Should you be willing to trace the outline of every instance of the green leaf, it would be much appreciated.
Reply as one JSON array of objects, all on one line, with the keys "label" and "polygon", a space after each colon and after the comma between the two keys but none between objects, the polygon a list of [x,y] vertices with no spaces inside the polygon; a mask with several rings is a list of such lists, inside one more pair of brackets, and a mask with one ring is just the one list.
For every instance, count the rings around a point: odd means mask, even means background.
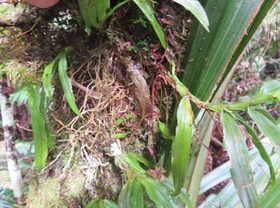
[{"label": "green leaf", "polygon": [[147,194],[151,200],[155,203],[157,207],[162,208],[169,208],[178,207],[176,206],[175,206],[174,202],[170,196],[170,194],[166,188],[166,187],[157,181],[153,180],[152,178],[146,177],[145,178],[141,178],[141,182],[143,186],[144,186],[147,193]]},{"label": "green leaf", "polygon": [[261,198],[260,203],[262,208],[268,208],[279,207],[280,203],[280,178],[278,177],[276,181],[276,183],[274,187],[271,191]]},{"label": "green leaf", "polygon": [[85,207],[86,208],[99,208],[100,206],[100,202],[102,201],[98,198],[96,199],[94,199],[88,203]]},{"label": "green leaf", "polygon": [[140,181],[135,179],[136,180],[133,180],[132,186],[132,190],[131,201],[132,203],[130,207],[144,208],[142,207],[144,207],[143,194],[143,187]]},{"label": "green leaf", "polygon": [[114,136],[115,138],[120,139],[126,138],[129,134],[130,133],[115,133]]},{"label": "green leaf", "polygon": [[145,174],[146,172],[141,166],[139,162],[139,161],[143,164],[147,166],[149,165],[149,162],[142,157],[141,157],[134,153],[131,152],[129,153],[128,154],[124,156],[124,160],[126,161],[130,168],[131,168],[135,171],[141,174]]},{"label": "green leaf", "polygon": [[82,116],[80,112],[79,113],[79,109],[76,105],[75,102],[75,98],[72,90],[72,86],[69,78],[66,72],[68,67],[67,61],[66,58],[66,53],[63,53],[59,59],[58,64],[58,71],[59,77],[62,87],[65,96],[68,104],[73,111],[75,113],[79,116]]},{"label": "green leaf", "polygon": [[[180,200],[184,204],[186,208],[191,208],[193,207],[192,204],[190,197],[188,193],[187,194],[185,189],[182,189],[182,190],[178,196],[175,197]],[[169,178],[164,178],[164,181],[162,182],[165,187],[166,185],[166,187],[174,192],[174,189],[172,180]]]},{"label": "green leaf", "polygon": [[263,115],[273,123],[276,125],[277,125],[277,123],[272,116],[266,109],[262,108],[254,107],[254,109]]},{"label": "green leaf", "polygon": [[114,202],[115,201],[110,200],[104,200],[104,202],[105,208],[121,208],[118,206],[119,205]]},{"label": "green leaf", "polygon": [[53,77],[54,73],[57,68],[57,65],[59,56],[57,56],[52,62],[45,67],[44,72],[42,77],[43,87],[45,91],[47,97],[51,98],[53,94],[53,85],[52,87]]},{"label": "green leaf", "polygon": [[154,15],[154,12],[152,6],[150,5],[150,1],[144,0],[133,0],[136,4],[141,10],[149,21],[154,29],[163,47],[166,48],[166,41],[164,33],[161,26],[160,25],[156,19]]},{"label": "green leaf", "polygon": [[127,180],[127,182],[125,184],[122,188],[118,198],[118,202],[120,206],[120,207],[125,208],[129,208],[131,203],[131,187],[130,185],[132,181],[131,180]]},{"label": "green leaf", "polygon": [[213,126],[214,126],[214,122],[212,116],[208,114],[205,113],[202,120],[199,123],[198,128],[199,130],[198,135],[199,133],[198,138],[203,138],[202,144],[194,142],[193,142],[191,150],[191,155],[190,160],[187,171],[185,186],[188,191],[188,193],[192,202],[193,207],[195,207],[197,200],[198,195],[201,182],[203,176],[204,168],[206,162],[210,144]]},{"label": "green leaf", "polygon": [[248,151],[246,143],[246,138],[241,132],[239,127],[235,121],[228,113],[222,112],[221,117],[221,122],[223,127],[224,139],[226,146],[227,151],[229,155],[232,166],[232,169],[230,170],[234,184],[238,192],[239,197],[245,207],[259,207],[259,201],[258,196],[253,181],[253,174],[251,168]]},{"label": "green leaf", "polygon": [[165,124],[159,120],[158,121],[159,129],[161,133],[165,139],[171,139],[171,140],[175,137],[173,136],[172,136],[167,126],[165,125],[167,124]]},{"label": "green leaf", "polygon": [[275,148],[277,153],[280,154],[280,139],[279,141],[280,130],[276,123],[276,121],[272,121],[265,115],[261,112],[256,110],[252,107],[250,107],[248,111],[249,115],[256,123],[259,129],[264,135],[270,139],[273,144]]},{"label": "green leaf", "polygon": [[123,0],[125,1],[119,2],[111,11],[110,9],[111,5],[110,4],[110,0],[79,0],[79,5],[82,16],[85,22],[85,30],[90,36],[91,32],[91,27],[95,27],[97,30],[102,31],[104,26],[105,21],[111,16],[113,12],[114,12],[123,5],[129,1],[127,0]]},{"label": "green leaf", "polygon": [[250,25],[253,19],[258,12],[259,8],[263,1],[263,0],[250,1],[246,0],[237,0],[225,1],[207,0],[205,4],[205,8],[210,24],[210,34],[196,21],[195,21],[191,31],[190,44],[188,44],[187,53],[187,61],[183,78],[183,82],[195,96],[199,97],[202,100],[210,99],[215,91],[217,84],[221,81],[221,77],[226,76],[224,72],[235,50],[238,46]]},{"label": "green leaf", "polygon": [[31,120],[31,124],[33,132],[33,136],[35,151],[35,164],[37,169],[40,170],[45,167],[47,155],[48,155],[48,147],[51,140],[50,136],[45,115],[45,112],[40,109],[40,104],[41,98],[39,90],[37,85],[28,88],[28,102],[30,109]]},{"label": "green leaf", "polygon": [[126,115],[122,118],[119,118],[116,123],[115,128],[119,126],[125,122],[126,121],[131,119],[131,117],[132,119],[134,115],[132,114],[128,114]]},{"label": "green leaf", "polygon": [[[243,207],[238,197],[237,192],[232,181],[230,181],[215,197],[215,195],[206,199],[206,204],[198,206],[202,208],[208,207],[206,208],[227,207]],[[267,172],[269,169],[265,162],[261,158],[256,148],[250,150],[250,158],[252,167],[254,174],[254,178],[256,187],[260,193],[262,193],[268,181]],[[225,163],[218,168],[220,169],[214,169],[210,181],[213,182],[213,186],[221,182],[220,178],[223,171],[222,169],[229,169],[228,164],[230,162]],[[267,152],[269,152],[274,167],[278,170],[280,166],[280,158],[278,154],[272,153],[271,149],[271,145],[267,144],[266,147]],[[209,177],[206,174],[205,178]],[[261,207],[263,206],[258,206]]]},{"label": "green leaf", "polygon": [[120,194],[119,197],[119,201],[118,199],[121,208],[125,208],[136,207],[142,208],[144,207],[143,194],[143,187],[140,181],[142,179],[135,178],[131,180],[128,180],[122,189]]},{"label": "green leaf", "polygon": [[140,162],[146,166],[146,167],[150,167],[150,164],[146,159],[134,152],[129,152],[127,155],[127,156],[136,160]]},{"label": "green leaf", "polygon": [[267,82],[265,82],[265,83],[261,88],[261,92],[265,94],[273,94],[277,99],[279,103],[280,99],[280,81],[278,80],[271,80]]},{"label": "green leaf", "polygon": [[172,168],[171,166],[173,181],[175,189],[174,195],[179,194],[181,189],[184,185],[189,157],[192,138],[192,134],[193,116],[190,102],[187,97],[183,97],[179,105],[177,112],[177,123],[176,134],[172,144]]},{"label": "green leaf", "polygon": [[269,189],[274,186],[276,178],[276,177],[273,165],[267,152],[257,134],[253,128],[241,117],[238,115],[236,115],[238,121],[244,125],[245,129],[250,135],[255,146],[258,150],[263,160],[266,162],[269,167],[270,171],[270,179],[268,184],[267,185],[266,189],[270,190]]},{"label": "green leaf", "polygon": [[208,29],[209,23],[209,22],[206,14],[203,7],[201,5],[199,1],[195,0],[172,0],[175,2],[183,6],[185,9],[190,11],[198,20],[204,27],[209,33],[209,27]]}]

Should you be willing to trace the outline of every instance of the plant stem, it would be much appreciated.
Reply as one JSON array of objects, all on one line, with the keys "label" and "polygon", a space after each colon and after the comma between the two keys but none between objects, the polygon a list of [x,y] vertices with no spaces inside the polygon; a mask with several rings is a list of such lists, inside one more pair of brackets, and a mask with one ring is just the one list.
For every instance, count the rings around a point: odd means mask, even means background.
[{"label": "plant stem", "polygon": [[248,99],[241,100],[235,103],[225,103],[213,104],[206,101],[202,101],[191,93],[188,88],[183,85],[183,84],[177,77],[173,70],[171,77],[175,83],[175,88],[179,93],[182,97],[187,95],[192,102],[198,107],[200,108],[204,108],[212,111],[221,113],[223,111],[229,111],[227,112],[236,111],[246,111],[249,106],[254,106],[270,101],[277,101],[276,97],[272,94],[263,94],[253,97],[251,97]]}]

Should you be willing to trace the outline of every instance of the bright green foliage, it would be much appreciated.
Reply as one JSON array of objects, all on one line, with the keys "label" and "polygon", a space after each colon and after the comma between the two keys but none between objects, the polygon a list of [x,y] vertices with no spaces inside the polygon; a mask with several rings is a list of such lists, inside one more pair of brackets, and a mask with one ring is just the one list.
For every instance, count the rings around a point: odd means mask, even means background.
[{"label": "bright green foliage", "polygon": [[51,98],[53,94],[53,87],[52,83],[53,79],[53,74],[54,76],[55,71],[57,68],[59,56],[57,56],[52,62],[45,67],[44,72],[42,77],[43,79],[43,87],[47,97]]},{"label": "bright green foliage", "polygon": [[[123,170],[127,173],[127,179],[125,184],[122,188],[118,200],[119,207],[125,208],[128,207],[145,207],[152,202],[158,207],[166,207],[175,208],[182,207],[182,205],[186,205],[191,208],[191,203],[189,197],[184,189],[176,196],[172,195],[175,191],[173,184],[171,179],[164,177],[163,173],[155,174],[155,178],[150,177],[148,173],[153,171],[151,170],[145,170],[151,166],[147,160],[140,156],[134,153],[129,153],[127,154],[121,155],[122,161]],[[164,170],[159,167],[156,171]]]},{"label": "bright green foliage", "polygon": [[118,4],[111,10],[110,5],[110,0],[79,0],[79,5],[81,13],[85,22],[85,30],[89,35],[91,32],[91,27],[95,27],[97,30],[102,31],[104,26],[105,21],[111,16],[113,12],[123,5],[129,1],[127,0],[123,1]]},{"label": "bright green foliage", "polygon": [[170,194],[164,186],[160,183],[148,177],[141,179],[141,182],[144,187],[150,199],[155,203],[157,207],[168,208],[176,207],[174,202],[171,197]]},{"label": "bright green foliage", "polygon": [[154,11],[151,5],[151,1],[145,0],[133,0],[145,15],[150,22],[154,29],[163,47],[166,48],[166,41],[164,33],[161,26],[159,24],[154,15]]},{"label": "bright green foliage", "polygon": [[142,168],[142,165],[141,167],[140,163],[146,166],[147,167],[151,166],[150,165],[148,161],[142,157],[141,157],[138,155],[132,152],[131,152],[126,155],[125,155],[124,159],[127,164],[132,170],[141,174],[145,174],[146,172],[146,170]]},{"label": "bright green foliage", "polygon": [[[105,21],[119,8],[128,2],[130,0],[125,0],[119,3],[111,10],[110,5],[110,0],[79,0],[79,5],[81,13],[85,22],[85,30],[89,35],[91,32],[91,28],[94,27],[99,31],[102,31],[104,26]],[[152,1],[148,0],[133,0],[135,4],[139,7],[151,24],[155,31],[163,47],[166,49],[167,45],[164,33],[162,28],[155,17],[154,12],[152,5]],[[193,0],[172,0],[181,5],[186,9],[193,13],[196,18],[200,21],[207,31],[209,31],[208,27],[209,23],[205,12],[199,1]]]},{"label": "bright green foliage", "polygon": [[[131,119],[131,117],[132,119],[134,115],[132,114],[128,114],[124,116],[125,117],[119,118],[116,122],[116,123],[114,127],[114,130],[125,122]],[[116,132],[114,135],[115,138],[119,139],[123,139],[127,137],[130,133],[131,132]]]},{"label": "bright green foliage", "polygon": [[256,132],[241,116],[237,115],[235,115],[238,121],[244,125],[245,129],[251,137],[253,142],[255,146],[258,150],[260,155],[265,162],[266,162],[269,167],[270,171],[270,179],[268,184],[267,185],[266,189],[268,190],[272,187],[274,186],[276,178],[274,168],[270,158],[266,150],[258,136]]},{"label": "bright green foliage", "polygon": [[246,207],[259,207],[259,201],[257,193],[253,181],[253,174],[249,160],[249,155],[245,137],[242,133],[234,119],[228,113],[222,112],[221,117],[221,121],[223,128],[224,137],[227,151],[229,155],[231,161],[232,167],[230,171],[233,180],[236,188],[238,190],[238,194],[245,208]]},{"label": "bright green foliage", "polygon": [[70,107],[78,116],[82,116],[80,112],[79,113],[79,108],[77,107],[75,103],[75,98],[72,89],[71,81],[66,72],[68,68],[68,66],[65,53],[62,53],[60,59],[59,57],[58,66],[58,70],[59,78],[61,82],[62,88],[67,101]]},{"label": "bright green foliage", "polygon": [[[207,197],[206,201],[199,206],[199,208],[216,208],[217,206],[228,207],[243,207],[238,196],[237,191],[234,186],[232,179],[218,194],[211,194]],[[258,191],[258,193],[262,193],[269,179],[267,175],[269,168],[265,161],[261,157],[258,153],[258,149],[254,148],[249,151],[250,155],[250,163],[252,167],[254,174],[254,183]],[[203,179],[201,183],[201,187],[200,194],[204,193],[211,188],[225,180],[230,179],[230,174],[231,160],[222,165],[212,171],[203,177]],[[280,156],[272,151],[271,144],[266,144],[265,147],[266,150],[271,159],[273,165],[277,171],[280,167]],[[272,200],[273,196],[269,194],[274,192],[273,191],[265,193],[265,196],[270,196]],[[279,199],[275,193],[274,204],[277,199],[279,204]],[[266,197],[262,196],[260,200],[261,207],[263,207],[262,199]],[[277,185],[272,189],[279,189]],[[275,205],[270,207],[276,207]]]},{"label": "bright green foliage", "polygon": [[125,122],[131,119],[131,117],[132,119],[134,115],[132,114],[128,114],[123,117],[118,119],[116,123],[115,128],[119,126]]},{"label": "bright green foliage", "polygon": [[51,143],[51,139],[46,118],[46,111],[44,99],[44,94],[42,91],[41,94],[37,85],[35,85],[28,88],[28,103],[30,108],[31,122],[33,133],[33,138],[35,150],[35,162],[36,168],[40,170],[45,167],[47,155],[48,153],[48,147],[49,147]]},{"label": "bright green foliage", "polygon": [[110,200],[95,199],[93,200],[84,207],[86,208],[119,208],[119,206],[114,202]]},{"label": "bright green foliage", "polygon": [[267,94],[271,95],[271,101],[278,102],[280,102],[280,80],[273,80],[266,82],[261,88],[260,93],[263,94]]},{"label": "bright green foliage", "polygon": [[68,47],[62,52],[47,66],[45,68],[42,81],[43,81],[43,90],[40,90],[38,84],[28,86],[28,103],[30,107],[31,121],[32,128],[34,137],[35,157],[35,163],[38,170],[42,169],[45,165],[46,160],[48,152],[48,149],[51,144],[51,138],[46,117],[47,110],[53,94],[53,88],[52,84],[54,73],[58,67],[59,76],[66,99],[68,103],[71,108],[77,115],[81,116],[80,112],[75,103],[75,98],[73,94],[71,85],[70,80],[66,73],[67,67],[68,69],[67,63],[66,56],[72,49],[72,47]]},{"label": "bright green foliage", "polygon": [[144,206],[144,202],[143,187],[140,181],[142,179],[138,178],[134,178],[132,179],[127,181],[123,188],[122,188],[121,192],[119,196],[119,203],[120,207],[125,208],[136,207],[143,208]]},{"label": "bright green foliage", "polygon": [[250,116],[256,123],[261,132],[270,139],[274,146],[277,153],[280,155],[280,142],[279,137],[280,133],[280,129],[277,125],[276,121],[270,116],[268,118],[267,114],[263,113],[263,111],[261,111],[252,107],[250,107],[248,112]]},{"label": "bright green foliage", "polygon": [[162,122],[158,120],[158,123],[159,129],[162,135],[165,139],[169,139],[173,140],[174,138],[173,134],[172,136],[170,132],[170,131],[165,123]]},{"label": "bright green foliage", "polygon": [[72,86],[69,78],[66,72],[68,68],[68,65],[66,57],[73,49],[71,46],[64,49],[50,64],[45,67],[43,75],[43,86],[47,99],[51,100],[53,93],[53,87],[52,85],[54,73],[56,72],[56,69],[58,69],[59,78],[61,82],[62,88],[67,101],[70,107],[73,111],[75,113],[79,116],[81,116],[81,113],[80,113],[78,108],[75,103],[75,98],[72,90]]},{"label": "bright green foliage", "polygon": [[278,207],[280,203],[279,204],[280,192],[280,178],[278,177],[276,181],[276,183],[274,187],[269,193],[262,197],[260,201],[261,205],[262,208],[267,208]]},{"label": "bright green foliage", "polygon": [[172,0],[175,2],[183,6],[185,9],[190,11],[197,19],[208,32],[209,32],[209,22],[206,13],[201,5],[199,1],[195,0]]},{"label": "bright green foliage", "polygon": [[178,107],[177,114],[177,123],[176,134],[174,139],[172,143],[172,165],[171,169],[172,173],[173,181],[175,189],[174,195],[178,195],[181,189],[184,185],[186,172],[188,163],[192,138],[193,115],[190,102],[187,97],[183,97]]}]

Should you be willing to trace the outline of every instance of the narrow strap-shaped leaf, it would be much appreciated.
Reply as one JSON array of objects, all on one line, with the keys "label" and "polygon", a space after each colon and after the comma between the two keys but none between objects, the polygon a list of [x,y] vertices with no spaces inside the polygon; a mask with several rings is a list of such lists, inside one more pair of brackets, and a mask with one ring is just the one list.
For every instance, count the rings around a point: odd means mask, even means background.
[{"label": "narrow strap-shaped leaf", "polygon": [[192,138],[193,115],[190,102],[187,97],[183,97],[178,107],[177,116],[177,121],[176,134],[172,144],[172,166],[171,168],[174,186],[175,188],[174,195],[179,194],[181,189],[184,185],[189,157]]},{"label": "narrow strap-shaped leaf", "polygon": [[103,208],[120,208],[118,205],[118,204],[111,200],[104,200],[104,203],[105,207]]},{"label": "narrow strap-shaped leaf", "polygon": [[92,34],[91,33],[91,27],[94,25],[91,22],[90,14],[91,15],[95,15],[95,11],[93,6],[93,2],[90,0],[78,0],[80,11],[82,15],[83,19],[85,23],[85,30],[88,35]]},{"label": "narrow strap-shaped leaf", "polygon": [[280,201],[280,177],[278,177],[276,181],[276,183],[273,189],[264,196],[262,197],[260,201],[261,205],[262,208],[270,208],[279,207]]},{"label": "narrow strap-shaped leaf", "polygon": [[132,114],[128,114],[123,117],[118,119],[115,125],[115,128],[119,126],[128,120],[131,120],[129,119],[133,118],[134,115]]},{"label": "narrow strap-shaped leaf", "polygon": [[277,125],[277,123],[272,116],[266,109],[262,108],[254,107],[254,110],[258,111],[260,113],[268,119],[273,123],[276,125]]},{"label": "narrow strap-shaped leaf", "polygon": [[273,123],[269,118],[268,119],[266,115],[262,114],[262,112],[256,110],[252,107],[250,107],[248,111],[249,115],[256,123],[259,129],[264,135],[270,139],[273,144],[275,148],[277,153],[280,154],[280,130],[275,121]]},{"label": "narrow strap-shaped leaf", "polygon": [[144,198],[143,191],[143,187],[140,181],[138,181],[142,179],[135,178],[132,182],[131,185],[132,192],[130,197],[131,201],[130,207],[144,208],[144,203],[143,196]]},{"label": "narrow strap-shaped leaf", "polygon": [[166,48],[166,41],[164,33],[160,25],[156,19],[154,15],[154,12],[152,6],[150,5],[150,1],[144,0],[133,0],[145,15],[153,27],[163,47]]},{"label": "narrow strap-shaped leaf", "polygon": [[250,135],[255,146],[258,150],[260,155],[264,161],[268,164],[270,171],[270,179],[268,184],[267,185],[266,190],[268,190],[273,187],[275,183],[276,177],[273,165],[268,154],[266,150],[254,129],[241,117],[242,116],[237,115],[236,116],[239,122],[243,124],[246,130]]},{"label": "narrow strap-shaped leaf", "polygon": [[232,169],[230,170],[234,184],[238,192],[239,197],[244,207],[259,207],[259,201],[257,193],[253,181],[253,175],[250,163],[248,150],[245,139],[246,140],[245,136],[241,132],[239,127],[233,118],[228,114],[222,111],[221,118],[221,122],[223,127],[224,139],[226,146],[227,151],[229,155],[232,166]]},{"label": "narrow strap-shaped leaf", "polygon": [[98,198],[96,199],[95,199],[89,202],[85,207],[86,208],[100,208],[99,204],[100,206],[100,201],[102,201]]},{"label": "narrow strap-shaped leaf", "polygon": [[127,156],[132,158],[143,164],[147,167],[151,167],[150,166],[149,160],[148,162],[146,159],[134,152],[129,152],[127,155]]},{"label": "narrow strap-shaped leaf", "polygon": [[53,89],[52,85],[53,77],[54,73],[57,68],[57,66],[58,58],[55,58],[52,62],[45,67],[42,79],[43,87],[47,97],[51,98],[53,93]]},{"label": "narrow strap-shaped leaf", "polygon": [[125,208],[129,208],[131,203],[131,194],[132,190],[131,189],[131,185],[130,185],[132,181],[128,179],[125,184],[122,188],[118,198],[118,202],[120,206],[120,207]]},{"label": "narrow strap-shaped leaf", "polygon": [[272,94],[273,101],[278,102],[280,102],[280,80],[273,80],[266,82],[261,88],[261,93],[268,94]]},{"label": "narrow strap-shaped leaf", "polygon": [[50,141],[51,140],[49,131],[47,127],[47,123],[46,118],[44,113],[40,111],[40,95],[39,90],[37,85],[34,85],[28,89],[28,101],[30,109],[31,120],[31,124],[33,132],[33,136],[35,151],[35,162],[36,168],[40,170],[45,167],[47,155],[48,153],[48,148]]},{"label": "narrow strap-shaped leaf", "polygon": [[[181,201],[182,201],[185,206],[185,208],[193,208],[193,207],[190,197],[188,193],[187,194],[185,189],[182,189],[182,190],[178,196],[176,197]],[[169,189],[174,190],[173,184],[171,179],[169,178],[165,178],[163,182],[162,182],[164,186],[165,186]]]},{"label": "narrow strap-shaped leaf", "polygon": [[75,98],[72,89],[71,81],[66,72],[68,67],[68,66],[65,53],[63,53],[59,59],[58,65],[58,69],[59,77],[62,87],[65,96],[68,104],[73,111],[75,113],[79,116],[82,116],[80,112],[79,113],[79,108],[77,107],[75,103]]},{"label": "narrow strap-shaped leaf", "polygon": [[173,140],[174,136],[172,135],[171,134],[166,124],[162,122],[159,120],[158,119],[158,123],[159,129],[161,133],[165,139],[169,139]]},{"label": "narrow strap-shaped leaf", "polygon": [[185,9],[190,11],[198,20],[204,27],[209,33],[209,27],[208,29],[209,23],[209,22],[206,14],[203,8],[198,0],[172,0],[175,2],[183,6]]},{"label": "narrow strap-shaped leaf", "polygon": [[151,200],[155,203],[157,207],[162,208],[171,208],[176,207],[173,202],[171,196],[170,198],[170,193],[168,193],[167,189],[162,184],[157,181],[156,181],[149,177],[144,177],[146,178],[142,178],[141,181],[142,185],[144,186],[147,193],[147,194]]},{"label": "narrow strap-shaped leaf", "polygon": [[124,159],[131,169],[132,169],[137,172],[141,174],[145,174],[146,172],[141,166],[138,161],[137,158],[134,157],[130,155],[126,155],[125,157],[124,155]]}]

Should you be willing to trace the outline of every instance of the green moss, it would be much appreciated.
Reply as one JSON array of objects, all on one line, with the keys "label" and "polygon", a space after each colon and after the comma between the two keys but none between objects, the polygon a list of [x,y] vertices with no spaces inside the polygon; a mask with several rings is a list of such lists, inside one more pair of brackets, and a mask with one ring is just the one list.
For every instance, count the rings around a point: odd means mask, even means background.
[{"label": "green moss", "polygon": [[47,179],[42,178],[38,181],[33,181],[31,185],[30,183],[27,199],[27,207],[32,208],[48,208],[46,207],[53,208],[62,208],[66,207],[61,197],[60,196],[59,190],[60,186],[58,177],[52,177],[50,178],[45,178]]},{"label": "green moss", "polygon": [[70,170],[67,174],[57,173],[50,177],[46,178],[40,177],[39,181],[34,180],[30,185],[28,194],[27,199],[27,207],[32,208],[65,208],[69,207],[74,202],[81,201],[85,193],[84,185],[85,177],[80,169],[76,168],[78,169]]}]

